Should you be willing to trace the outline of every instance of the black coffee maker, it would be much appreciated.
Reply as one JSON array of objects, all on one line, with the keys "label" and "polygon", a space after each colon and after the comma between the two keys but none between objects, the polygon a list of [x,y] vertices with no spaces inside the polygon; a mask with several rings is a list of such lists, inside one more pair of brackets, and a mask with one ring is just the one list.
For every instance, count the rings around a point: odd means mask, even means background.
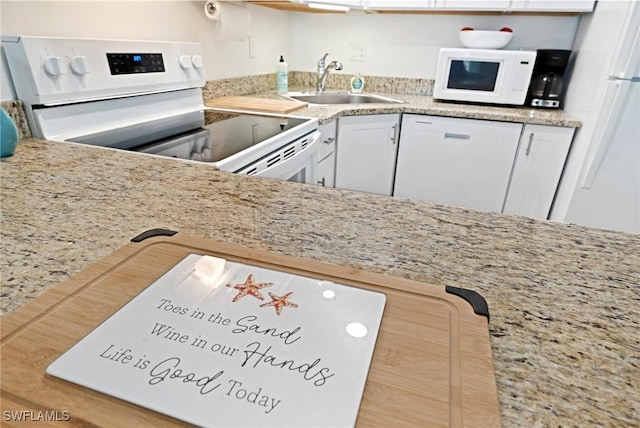
[{"label": "black coffee maker", "polygon": [[542,49],[538,50],[527,97],[526,105],[534,107],[551,108],[560,108],[561,106],[564,87],[563,76],[568,64],[571,50]]}]

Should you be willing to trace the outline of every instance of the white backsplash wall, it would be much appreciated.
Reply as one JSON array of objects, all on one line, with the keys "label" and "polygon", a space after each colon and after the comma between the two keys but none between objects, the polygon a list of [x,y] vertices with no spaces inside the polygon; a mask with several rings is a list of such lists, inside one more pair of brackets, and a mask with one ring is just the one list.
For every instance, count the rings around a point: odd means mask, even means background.
[{"label": "white backsplash wall", "polygon": [[[291,70],[315,72],[317,61],[324,52],[331,52],[329,60],[338,59],[345,65],[342,74],[352,75],[358,71],[368,75],[413,78],[433,78],[439,47],[458,47],[457,31],[465,25],[480,29],[497,29],[509,25],[516,34],[507,49],[571,48],[580,16],[464,15],[441,14],[433,15],[388,14],[321,14],[285,12],[253,5],[246,6],[253,12],[251,29],[254,57],[250,57],[249,41],[219,40],[214,39],[216,23],[206,19],[203,11],[204,1],[60,1],[0,0],[0,29],[3,34],[44,36],[154,40],[199,41],[203,47],[207,80],[275,73],[278,57],[283,54]],[[4,64],[0,64],[0,101],[15,98]],[[365,46],[365,61],[350,61],[351,46]]]},{"label": "white backsplash wall", "polygon": [[[214,38],[217,23],[207,19],[204,14],[204,1],[134,1],[22,1],[0,0],[0,30],[2,34],[61,37],[102,38],[145,40],[194,41],[202,43],[207,80],[270,73],[275,73],[277,61],[281,55],[290,57],[290,13],[248,4],[252,15],[251,36],[254,43],[254,57],[250,58],[249,41],[218,40]],[[15,98],[4,64],[0,64],[0,100],[9,100]]]},{"label": "white backsplash wall", "polygon": [[[503,27],[511,27],[515,37],[505,49],[539,49],[544,48],[571,49],[579,20],[579,16],[490,15],[416,14],[324,14],[292,13],[291,26],[291,56],[288,61],[291,70],[314,71],[318,59],[326,52],[330,52],[329,60],[337,60],[343,63],[345,69],[338,73],[353,74],[359,71],[366,75],[414,78],[434,78],[438,52],[441,47],[462,47],[458,40],[458,30],[467,26],[481,30],[498,30]],[[356,49],[365,46],[365,61],[351,61],[350,56],[352,47]]]}]

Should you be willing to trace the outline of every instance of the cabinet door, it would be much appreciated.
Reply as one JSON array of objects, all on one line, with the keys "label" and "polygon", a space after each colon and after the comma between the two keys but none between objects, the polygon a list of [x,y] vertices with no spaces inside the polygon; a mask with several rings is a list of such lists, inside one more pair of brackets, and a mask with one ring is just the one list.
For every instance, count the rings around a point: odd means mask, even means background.
[{"label": "cabinet door", "polygon": [[448,10],[471,11],[504,11],[508,10],[511,2],[510,0],[437,0],[436,3],[435,8],[439,10]]},{"label": "cabinet door", "polygon": [[510,11],[517,11],[542,12],[592,12],[595,5],[595,0],[512,0]]},{"label": "cabinet door", "polygon": [[335,187],[335,163],[336,157],[335,152],[331,152],[330,154],[323,158],[318,162],[316,170],[317,184],[324,187]]},{"label": "cabinet door", "polygon": [[303,3],[307,4],[312,3],[320,4],[335,5],[353,7],[359,7],[363,6],[363,2],[367,0],[301,0],[297,3]]},{"label": "cabinet door", "polygon": [[501,212],[523,124],[404,114],[403,118],[395,182],[394,196],[464,207]]},{"label": "cabinet door", "polygon": [[504,213],[521,215],[543,219],[548,218],[549,213],[574,133],[574,128],[533,125],[526,125],[520,142],[517,156],[504,208]]},{"label": "cabinet door", "polygon": [[505,11],[509,9],[510,4],[510,0],[367,0],[362,4],[367,8],[377,10],[448,10],[471,11],[489,11],[494,10]]},{"label": "cabinet door", "polygon": [[387,195],[391,195],[392,191],[397,151],[397,139],[399,120],[399,114],[388,114],[345,117],[339,119],[338,126],[336,169],[336,187],[346,189]]},{"label": "cabinet door", "polygon": [[435,6],[436,0],[365,0],[364,4],[365,8],[376,10],[422,10],[431,8]]},{"label": "cabinet door", "polygon": [[318,162],[316,172],[317,184],[327,187],[335,187],[335,162],[336,138],[337,126],[336,121],[332,121],[332,122],[318,126],[321,134],[321,145],[317,155]]}]

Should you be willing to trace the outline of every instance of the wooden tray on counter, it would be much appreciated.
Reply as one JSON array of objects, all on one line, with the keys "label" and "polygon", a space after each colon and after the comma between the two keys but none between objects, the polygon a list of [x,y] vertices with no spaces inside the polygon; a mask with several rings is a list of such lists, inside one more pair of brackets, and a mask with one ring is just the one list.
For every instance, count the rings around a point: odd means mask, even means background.
[{"label": "wooden tray on counter", "polygon": [[[472,291],[450,287],[444,288],[408,280],[191,237],[162,229],[154,229],[135,237],[130,243],[2,319],[1,367],[2,371],[2,411],[48,412],[59,417],[51,426],[157,426],[184,426],[183,422],[93,390],[44,374],[47,366],[190,253],[206,254],[236,262],[339,283],[386,294],[386,304],[357,419],[357,426],[456,427],[500,427],[500,419],[488,329],[488,311],[484,299]],[[3,425],[12,426],[5,418]]]},{"label": "wooden tray on counter", "polygon": [[242,96],[223,96],[205,100],[204,105],[209,107],[244,110],[283,114],[287,114],[300,109],[307,107],[308,103],[300,101],[270,98],[265,98]]}]

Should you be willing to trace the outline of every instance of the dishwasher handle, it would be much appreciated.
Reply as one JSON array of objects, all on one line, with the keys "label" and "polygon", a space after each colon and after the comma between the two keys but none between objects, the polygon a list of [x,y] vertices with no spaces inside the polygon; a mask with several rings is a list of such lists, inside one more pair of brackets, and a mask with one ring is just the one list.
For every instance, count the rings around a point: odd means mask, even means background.
[{"label": "dishwasher handle", "polygon": [[444,134],[444,138],[447,139],[454,139],[469,140],[471,139],[471,135],[467,134],[451,133],[447,132]]}]

